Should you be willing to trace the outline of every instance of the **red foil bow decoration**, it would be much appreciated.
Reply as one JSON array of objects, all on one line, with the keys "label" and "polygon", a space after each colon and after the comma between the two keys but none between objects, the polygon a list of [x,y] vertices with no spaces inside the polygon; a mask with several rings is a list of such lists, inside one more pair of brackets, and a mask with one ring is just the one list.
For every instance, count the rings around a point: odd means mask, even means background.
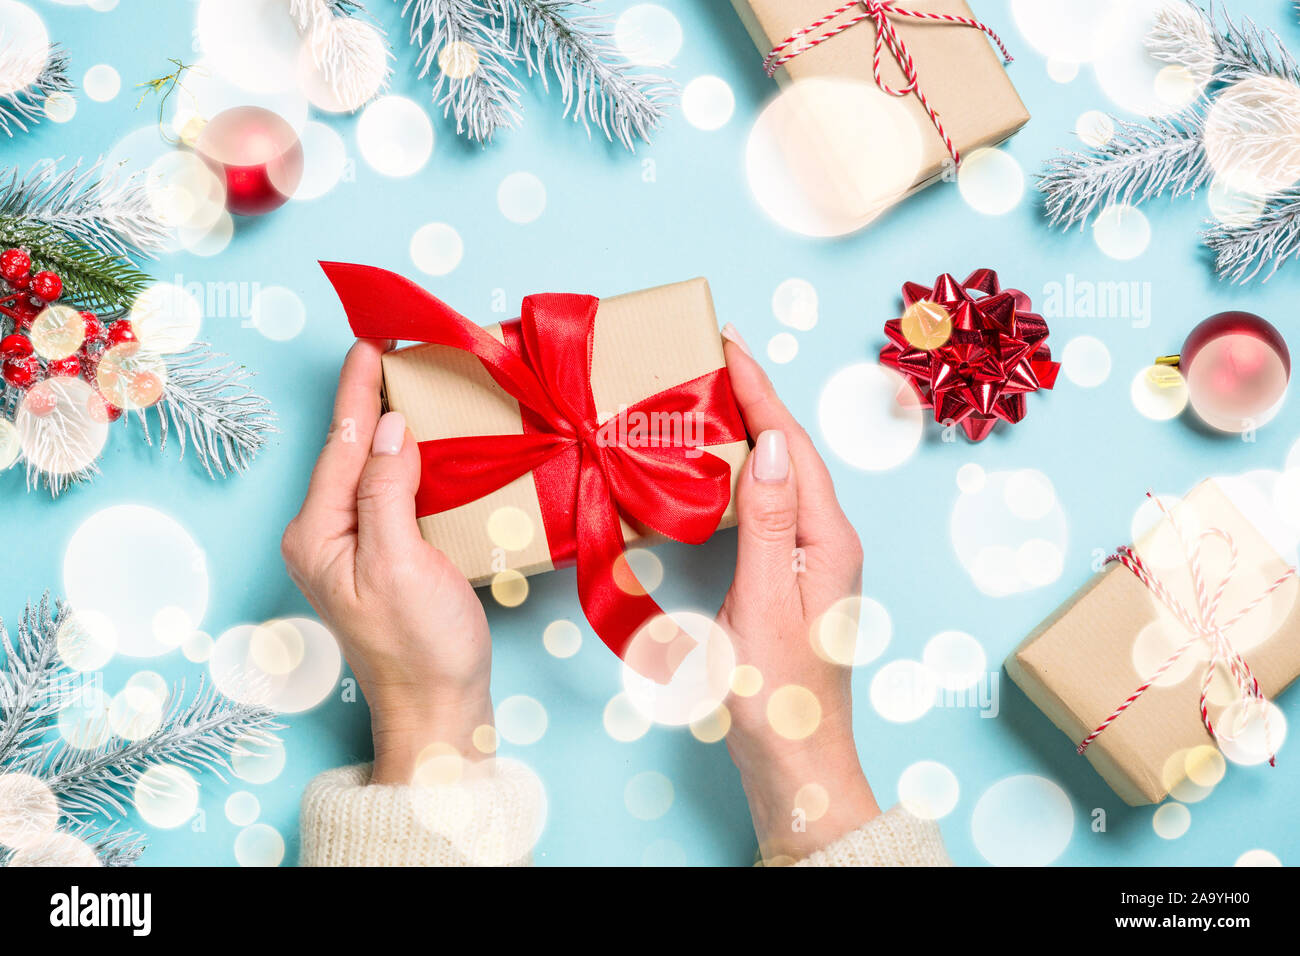
[{"label": "red foil bow decoration", "polygon": [[932,289],[910,281],[903,286],[904,305],[909,308],[921,301],[938,305],[951,317],[952,333],[945,343],[929,350],[917,347],[905,335],[901,318],[888,321],[884,326],[889,342],[880,353],[881,363],[904,374],[922,408],[933,408],[936,422],[961,425],[970,441],[983,441],[1000,419],[1014,425],[1026,415],[1026,395],[1041,388],[1052,389],[1060,369],[1046,343],[1049,329],[1043,317],[1032,312],[1029,296],[1015,289],[1002,290],[995,270],[979,269],[960,284],[951,274],[938,277]]},{"label": "red foil bow decoration", "polygon": [[[725,367],[660,392],[622,411],[630,418],[638,413],[693,416],[701,425],[698,445],[629,440],[634,434],[601,425],[591,387],[592,338],[598,298],[574,294],[544,294],[525,297],[520,319],[503,325],[504,343],[415,284],[389,271],[360,265],[322,261],[357,337],[439,344],[472,353],[498,385],[520,403],[524,434],[463,437],[420,442],[422,473],[416,500],[417,516],[440,513],[478,499],[532,471],[552,561],[557,567],[575,563],[580,604],[597,634],[621,658],[640,629],[663,611],[647,594],[627,591],[628,567],[616,568],[624,547],[619,514],[669,538],[691,544],[704,543],[715,530],[730,500],[730,465],[699,447],[740,441],[747,437]],[[648,677],[665,682],[687,649],[680,641],[645,641],[663,653],[638,654],[634,666]]]}]

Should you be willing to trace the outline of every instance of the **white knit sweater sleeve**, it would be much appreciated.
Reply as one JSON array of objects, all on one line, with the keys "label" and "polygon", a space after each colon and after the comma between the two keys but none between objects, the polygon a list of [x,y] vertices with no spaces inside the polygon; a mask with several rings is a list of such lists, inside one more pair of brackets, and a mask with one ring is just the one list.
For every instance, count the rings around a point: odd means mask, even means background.
[{"label": "white knit sweater sleeve", "polygon": [[492,773],[432,787],[369,784],[371,764],[344,767],[320,774],[308,785],[302,800],[300,865],[306,866],[410,866],[531,865],[531,850],[541,829],[544,801],[538,779],[520,765],[496,761]]},{"label": "white knit sweater sleeve", "polygon": [[808,867],[925,866],[952,866],[951,860],[946,853],[938,826],[933,821],[921,820],[909,814],[900,806],[896,806],[795,864]]},{"label": "white knit sweater sleeve", "polygon": [[[326,771],[308,785],[302,801],[300,864],[306,866],[408,866],[531,865],[531,849],[540,831],[545,799],[536,777],[519,766],[506,763],[487,775],[434,787],[369,785],[371,765],[357,765]],[[918,819],[895,807],[799,862],[798,866],[951,866],[935,823]]]}]

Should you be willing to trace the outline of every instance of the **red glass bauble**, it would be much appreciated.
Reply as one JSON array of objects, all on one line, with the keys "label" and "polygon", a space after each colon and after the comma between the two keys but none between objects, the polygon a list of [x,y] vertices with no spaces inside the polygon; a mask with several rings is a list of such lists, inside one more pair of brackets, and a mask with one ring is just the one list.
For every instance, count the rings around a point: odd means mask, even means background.
[{"label": "red glass bauble", "polygon": [[302,179],[304,158],[301,143],[295,131],[285,120],[273,112],[260,107],[242,106],[222,111],[208,122],[195,143],[195,151],[224,182],[226,189],[226,208],[233,214],[247,216],[262,215],[280,207],[294,194]]}]

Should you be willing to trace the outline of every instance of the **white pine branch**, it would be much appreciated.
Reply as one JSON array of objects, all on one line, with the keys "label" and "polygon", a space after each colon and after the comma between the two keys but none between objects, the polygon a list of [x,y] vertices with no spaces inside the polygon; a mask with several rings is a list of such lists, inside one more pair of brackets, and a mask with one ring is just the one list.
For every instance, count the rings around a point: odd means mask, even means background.
[{"label": "white pine branch", "polygon": [[78,160],[65,170],[58,170],[59,160],[45,161],[32,168],[24,178],[16,166],[0,173],[0,215],[55,229],[89,246],[124,257],[151,255],[164,246],[167,231],[157,217],[144,186],[143,174],[121,177],[113,172],[105,173],[101,159],[83,169],[83,160]]},{"label": "white pine branch", "polygon": [[388,87],[391,76],[393,55],[383,30],[368,14],[363,5],[355,0],[290,0],[290,12],[299,30],[307,40],[315,64],[340,102],[355,111],[372,96]]},{"label": "white pine branch", "polygon": [[[22,88],[0,95],[0,130],[12,139],[18,132],[25,132],[40,121],[46,100],[53,94],[69,92],[74,88],[67,75],[68,63],[67,54],[56,44],[51,44],[43,66],[32,83]],[[27,61],[19,62],[16,50],[0,36],[0,87],[9,88],[3,81],[4,75],[27,76],[33,65]]]},{"label": "white pine branch", "polygon": [[496,131],[516,126],[520,119],[519,107],[521,86],[511,71],[520,59],[504,35],[487,21],[492,11],[477,0],[405,0],[401,13],[409,19],[410,42],[420,50],[416,63],[419,79],[435,74],[432,94],[435,104],[443,109],[443,116],[454,115],[457,132],[481,143],[489,143]]},{"label": "white pine branch", "polygon": [[1220,276],[1238,283],[1249,282],[1264,273],[1264,282],[1274,275],[1286,260],[1300,259],[1300,190],[1293,189],[1271,202],[1260,217],[1249,225],[1235,226],[1219,223],[1212,225],[1205,235],[1206,244],[1215,254],[1216,268]]},{"label": "white pine branch", "polygon": [[565,116],[571,115],[589,129],[593,122],[608,138],[633,151],[637,139],[649,142],[650,134],[662,124],[667,104],[676,95],[676,86],[662,76],[633,72],[615,47],[607,17],[597,14],[592,0],[487,0],[494,11],[494,19],[513,40],[512,47],[527,65],[529,75],[538,74],[546,88],[548,68],[560,86]]}]

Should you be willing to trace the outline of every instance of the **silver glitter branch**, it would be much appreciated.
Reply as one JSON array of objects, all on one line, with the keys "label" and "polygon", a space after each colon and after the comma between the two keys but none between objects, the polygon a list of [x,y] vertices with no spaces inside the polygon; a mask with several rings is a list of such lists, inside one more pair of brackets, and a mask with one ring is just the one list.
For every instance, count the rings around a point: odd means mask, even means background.
[{"label": "silver glitter branch", "polygon": [[[202,682],[193,698],[185,702],[183,685],[172,692],[157,730],[137,742],[114,739],[95,749],[75,749],[51,732],[67,693],[60,680],[69,676],[58,653],[58,632],[72,617],[68,607],[47,594],[34,606],[29,603],[19,621],[13,638],[0,620],[0,774],[28,774],[41,780],[59,802],[61,830],[87,843],[105,866],[131,865],[144,849],[144,836],[129,830],[117,830],[112,817],[124,813],[137,783],[148,768],[164,764],[222,775],[232,757],[253,752],[279,727],[270,711],[229,700]],[[0,865],[11,854],[0,850]]]},{"label": "silver glitter branch", "polygon": [[0,172],[0,218],[10,218],[59,231],[90,247],[123,257],[151,256],[164,246],[167,231],[156,215],[140,174],[124,177],[104,170],[100,160],[83,169],[82,159],[61,171],[56,160],[44,162],[32,168],[24,178],[17,166]]},{"label": "silver glitter branch", "polygon": [[499,129],[515,127],[520,119],[519,106],[521,86],[509,69],[520,59],[502,32],[487,22],[492,10],[475,0],[405,0],[401,15],[409,18],[410,42],[420,50],[416,62],[419,78],[424,79],[432,72],[436,75],[432,93],[435,104],[443,108],[443,116],[454,115],[457,133],[482,143],[488,143]]},{"label": "silver glitter branch", "polygon": [[1038,188],[1045,196],[1045,210],[1051,225],[1065,227],[1080,225],[1113,202],[1135,205],[1166,194],[1176,197],[1193,192],[1209,183],[1213,175],[1202,146],[1203,115],[1195,107],[1171,119],[1155,119],[1148,125],[1115,120],[1116,132],[1106,144],[1090,153],[1060,151],[1058,156],[1048,161],[1038,179]]},{"label": "silver glitter branch", "polygon": [[[1300,87],[1300,65],[1274,32],[1258,27],[1248,16],[1239,23],[1188,3],[1169,6],[1159,12],[1145,45],[1154,58],[1182,66],[1207,82],[1203,98],[1173,119],[1156,118],[1144,125],[1115,120],[1116,133],[1106,144],[1090,153],[1066,151],[1048,162],[1038,180],[1049,222],[1065,227],[1083,223],[1111,203],[1138,204],[1163,195],[1178,197],[1210,185],[1216,173],[1206,154],[1204,142],[1206,116],[1214,103],[1218,120],[1240,132],[1221,143],[1215,157],[1218,166],[1250,168],[1277,164],[1296,123],[1289,106],[1256,96],[1246,103],[1218,95],[1232,85],[1254,78],[1275,78]],[[1218,276],[1238,282],[1273,276],[1284,261],[1300,258],[1300,193],[1294,187],[1280,194],[1263,196],[1263,213],[1249,224],[1212,222],[1203,237],[1214,253]]]},{"label": "silver glitter branch", "polygon": [[[12,138],[19,132],[25,132],[40,121],[46,100],[54,94],[71,92],[73,86],[67,75],[68,61],[66,53],[56,44],[52,44],[44,64],[34,81],[26,87],[0,95],[0,131]],[[0,82],[11,70],[14,75],[20,75],[30,69],[30,64],[17,62],[18,55],[0,35]]]},{"label": "silver glitter branch", "polygon": [[1216,268],[1220,276],[1239,283],[1253,280],[1263,273],[1265,282],[1289,259],[1300,259],[1300,190],[1293,189],[1271,202],[1256,221],[1244,226],[1216,224],[1209,229],[1205,237],[1206,244],[1215,254]]},{"label": "silver glitter branch", "polygon": [[182,460],[188,445],[211,478],[246,470],[265,443],[267,434],[275,431],[275,418],[266,399],[252,390],[249,383],[252,373],[236,363],[216,364],[221,355],[212,352],[206,344],[200,343],[169,359],[164,397],[152,409],[139,411],[138,415],[147,443],[154,444],[149,422],[152,416],[157,420],[160,450],[165,450],[168,437],[174,435]]},{"label": "silver glitter branch", "polygon": [[676,95],[676,86],[662,76],[629,72],[614,44],[607,17],[595,13],[592,0],[488,0],[503,31],[513,38],[512,46],[526,64],[529,74],[538,74],[546,88],[548,67],[560,86],[565,116],[571,115],[589,129],[593,122],[610,140],[616,140],[631,151],[636,139],[649,142],[650,134],[662,124],[667,104]]}]

